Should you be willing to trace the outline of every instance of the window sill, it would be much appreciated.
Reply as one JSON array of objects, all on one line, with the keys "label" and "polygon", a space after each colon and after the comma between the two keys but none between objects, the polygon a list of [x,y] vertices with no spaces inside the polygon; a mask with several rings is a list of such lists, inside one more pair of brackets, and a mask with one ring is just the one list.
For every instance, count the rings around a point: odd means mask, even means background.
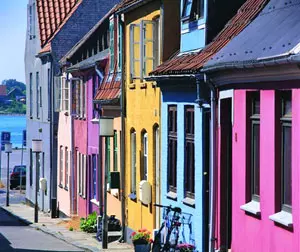
[{"label": "window sill", "polygon": [[195,208],[195,199],[194,199],[187,197],[183,199],[182,202],[182,203],[191,207]]},{"label": "window sill", "polygon": [[288,212],[284,211],[281,211],[279,212],[269,216],[269,219],[273,221],[286,227],[291,228],[293,227],[293,223],[292,214]]},{"label": "window sill", "polygon": [[253,201],[253,200],[239,207],[243,210],[248,213],[250,213],[256,216],[260,216],[261,214],[260,206],[260,202],[256,201]]},{"label": "window sill", "polygon": [[147,88],[147,84],[148,83],[144,82],[140,84],[140,88],[142,89],[146,89]]},{"label": "window sill", "polygon": [[136,85],[133,83],[132,83],[128,85],[129,89],[135,89]]},{"label": "window sill", "polygon": [[95,200],[97,199],[93,199],[89,201],[99,207],[99,201]]},{"label": "window sill", "polygon": [[169,191],[166,196],[167,198],[173,200],[177,201],[177,193],[170,191]]},{"label": "window sill", "polygon": [[128,195],[129,199],[131,199],[131,200],[136,202],[137,200],[137,198],[136,193],[132,193]]}]

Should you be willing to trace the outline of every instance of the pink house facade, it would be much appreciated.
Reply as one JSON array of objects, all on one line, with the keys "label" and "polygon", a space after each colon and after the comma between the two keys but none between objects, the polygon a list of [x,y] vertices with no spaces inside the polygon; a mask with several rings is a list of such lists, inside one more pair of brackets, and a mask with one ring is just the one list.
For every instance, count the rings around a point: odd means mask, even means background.
[{"label": "pink house facade", "polygon": [[59,80],[61,92],[61,96],[59,118],[58,123],[58,154],[57,165],[58,169],[57,186],[58,184],[57,202],[60,213],[61,214],[69,216],[76,213],[77,206],[73,204],[74,202],[76,191],[74,191],[76,182],[74,178],[72,179],[72,162],[73,164],[72,155],[72,118],[70,112],[70,95],[68,91],[65,91],[69,89],[70,82],[67,78],[67,76],[65,73]]},{"label": "pink house facade", "polygon": [[300,251],[300,237],[299,172],[300,160],[298,150],[300,139],[298,128],[300,121],[300,108],[299,104],[300,94],[299,49],[300,37],[297,32],[300,27],[299,8],[292,4],[274,0],[264,2],[262,8],[258,15],[245,29],[214,56],[204,67],[206,77],[214,87],[218,98],[216,115],[217,127],[217,161],[215,186],[216,190],[216,212],[213,224],[215,228],[214,236],[215,240],[214,247],[217,251],[248,252],[253,251],[277,252]]}]

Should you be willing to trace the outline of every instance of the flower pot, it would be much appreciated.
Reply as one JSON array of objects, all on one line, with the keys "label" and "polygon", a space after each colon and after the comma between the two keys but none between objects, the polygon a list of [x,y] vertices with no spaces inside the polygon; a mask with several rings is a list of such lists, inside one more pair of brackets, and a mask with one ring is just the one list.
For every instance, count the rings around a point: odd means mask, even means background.
[{"label": "flower pot", "polygon": [[137,252],[150,252],[151,248],[151,244],[135,244],[134,247],[134,251]]}]

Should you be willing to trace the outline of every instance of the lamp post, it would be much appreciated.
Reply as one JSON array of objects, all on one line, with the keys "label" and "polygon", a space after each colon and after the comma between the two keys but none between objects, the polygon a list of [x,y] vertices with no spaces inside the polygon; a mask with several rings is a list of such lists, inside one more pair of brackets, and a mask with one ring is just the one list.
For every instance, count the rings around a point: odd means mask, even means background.
[{"label": "lamp post", "polygon": [[35,153],[36,153],[36,165],[35,186],[35,200],[34,217],[34,222],[37,223],[38,221],[38,199],[37,195],[38,187],[38,180],[39,162],[39,155],[42,151],[42,140],[38,139],[33,139],[32,142],[32,152]]},{"label": "lamp post", "polygon": [[[105,169],[104,174],[103,189],[102,187],[103,193],[103,206],[102,227],[102,247],[103,249],[107,249],[108,245],[108,234],[107,213],[107,191],[108,169],[108,161],[105,155]],[[95,123],[99,124],[99,152],[100,154],[100,149],[101,143],[100,138],[103,137],[106,139],[106,137],[113,137],[114,135],[114,128],[113,117],[104,117],[104,116],[99,119],[94,119],[93,118],[92,123],[97,124]],[[100,201],[99,204],[99,211],[101,214],[102,210],[102,206],[100,206]],[[99,198],[102,197],[100,193]],[[101,173],[100,169],[98,173]]]},{"label": "lamp post", "polygon": [[5,146],[5,151],[7,154],[7,181],[6,185],[7,183],[6,199],[6,206],[9,206],[9,191],[10,185],[9,187],[10,182],[9,177],[9,156],[11,152],[12,154],[12,144],[10,143],[6,143]]}]

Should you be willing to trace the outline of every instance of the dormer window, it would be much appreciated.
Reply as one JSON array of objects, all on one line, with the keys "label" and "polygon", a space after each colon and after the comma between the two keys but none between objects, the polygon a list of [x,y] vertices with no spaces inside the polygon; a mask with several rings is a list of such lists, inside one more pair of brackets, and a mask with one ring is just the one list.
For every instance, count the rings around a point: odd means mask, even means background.
[{"label": "dormer window", "polygon": [[182,17],[182,21],[185,22],[197,20],[203,17],[204,13],[204,0],[184,0],[183,5]]}]

